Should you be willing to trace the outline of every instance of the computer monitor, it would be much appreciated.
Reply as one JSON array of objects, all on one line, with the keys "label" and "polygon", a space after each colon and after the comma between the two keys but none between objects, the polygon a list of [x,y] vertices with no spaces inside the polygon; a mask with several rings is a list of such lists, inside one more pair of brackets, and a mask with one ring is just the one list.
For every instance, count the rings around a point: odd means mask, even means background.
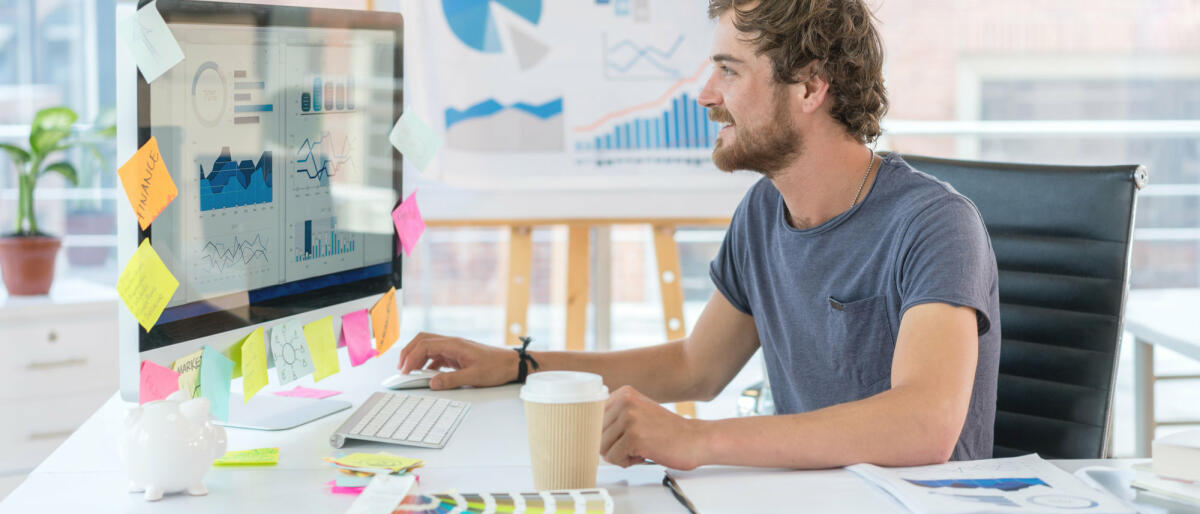
[{"label": "computer monitor", "polygon": [[[402,17],[397,13],[321,9],[182,0],[157,0],[157,7],[183,52],[184,60],[148,84],[127,52],[118,50],[118,154],[125,160],[153,136],[179,194],[146,230],[141,230],[131,208],[119,206],[118,255],[125,263],[146,237],[180,284],[155,326],[146,332],[123,306],[119,321],[120,383],[123,399],[137,401],[140,361],[149,360],[165,366],[206,346],[225,352],[252,330],[295,319],[303,324],[330,315],[339,334],[342,314],[369,307],[391,288],[401,289],[401,258],[390,213],[399,203],[402,181],[401,157],[387,138],[402,109]],[[240,396],[232,396],[230,425],[244,424],[237,417],[247,411],[281,417],[288,425],[327,414],[332,402],[301,402],[260,394],[242,409]],[[133,13],[133,2],[118,7],[119,18]],[[155,8],[144,0],[136,7]]]}]

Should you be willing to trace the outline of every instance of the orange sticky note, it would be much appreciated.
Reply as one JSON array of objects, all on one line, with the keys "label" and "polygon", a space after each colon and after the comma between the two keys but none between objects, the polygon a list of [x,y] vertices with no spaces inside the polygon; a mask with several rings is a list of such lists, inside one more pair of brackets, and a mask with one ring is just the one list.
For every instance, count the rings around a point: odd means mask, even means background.
[{"label": "orange sticky note", "polygon": [[177,195],[178,191],[160,154],[156,139],[152,136],[118,171],[123,187],[143,230],[147,229],[154,220]]},{"label": "orange sticky note", "polygon": [[395,298],[395,289],[393,286],[381,299],[374,304],[370,310],[371,325],[376,342],[377,354],[382,355],[395,343],[399,336],[399,321]]},{"label": "orange sticky note", "polygon": [[313,378],[314,382],[319,381],[338,372],[339,367],[336,342],[332,325],[332,317],[325,317],[303,326],[303,331],[309,347],[314,367]]}]

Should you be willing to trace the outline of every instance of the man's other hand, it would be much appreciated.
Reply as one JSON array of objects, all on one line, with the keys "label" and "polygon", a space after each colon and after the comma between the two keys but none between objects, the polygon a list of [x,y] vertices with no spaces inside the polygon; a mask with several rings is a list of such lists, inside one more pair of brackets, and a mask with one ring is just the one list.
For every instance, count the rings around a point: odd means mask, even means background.
[{"label": "man's other hand", "polygon": [[402,375],[418,369],[432,369],[451,368],[455,371],[441,373],[432,378],[430,385],[431,390],[453,389],[464,386],[486,387],[502,385],[517,380],[519,355],[510,349],[490,346],[459,338],[427,333],[419,333],[402,350],[398,367]]},{"label": "man's other hand", "polygon": [[690,470],[702,464],[705,446],[704,433],[706,422],[682,417],[668,410],[631,387],[625,385],[613,393],[606,403],[601,440],[601,456],[608,462],[619,466],[626,467],[649,460],[673,469]]}]

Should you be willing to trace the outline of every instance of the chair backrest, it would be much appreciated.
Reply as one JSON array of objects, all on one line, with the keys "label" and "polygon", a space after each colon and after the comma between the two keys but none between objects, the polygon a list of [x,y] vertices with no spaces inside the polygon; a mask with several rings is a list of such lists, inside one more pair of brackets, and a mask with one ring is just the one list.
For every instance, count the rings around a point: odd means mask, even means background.
[{"label": "chair backrest", "polygon": [[1111,409],[1127,289],[1137,191],[1147,182],[1147,172],[1143,166],[1069,166],[1014,164],[903,156],[913,167],[947,182],[976,204],[987,227],[998,263],[1001,330],[1002,337],[995,430],[994,457],[1002,457],[1035,452],[1046,458],[1099,458],[1105,455],[1111,430]]}]

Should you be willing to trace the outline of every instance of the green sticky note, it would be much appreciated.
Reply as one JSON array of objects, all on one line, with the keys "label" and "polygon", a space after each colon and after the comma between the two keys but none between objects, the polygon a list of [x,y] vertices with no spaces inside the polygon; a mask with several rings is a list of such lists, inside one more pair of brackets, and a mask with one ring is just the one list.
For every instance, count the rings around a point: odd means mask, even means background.
[{"label": "green sticky note", "polygon": [[319,381],[338,372],[339,370],[336,342],[332,326],[332,317],[329,316],[310,323],[303,327],[304,336],[307,341],[314,367],[313,380]]},{"label": "green sticky note", "polygon": [[262,328],[258,328],[239,342],[241,367],[244,375],[243,382],[243,390],[244,402],[248,402],[256,393],[268,384],[267,361],[265,346],[264,332]]},{"label": "green sticky note", "polygon": [[262,448],[249,450],[227,452],[223,457],[216,459],[212,464],[216,466],[267,466],[278,464],[279,448]]},{"label": "green sticky note", "polygon": [[226,357],[233,361],[234,365],[232,377],[235,379],[241,377],[243,373],[242,358],[242,346],[246,338],[243,338],[226,349],[221,353]]},{"label": "green sticky note", "polygon": [[206,345],[202,349],[202,357],[200,367],[200,386],[201,396],[209,399],[212,418],[227,422],[229,406],[228,402],[234,363],[220,352]]}]

